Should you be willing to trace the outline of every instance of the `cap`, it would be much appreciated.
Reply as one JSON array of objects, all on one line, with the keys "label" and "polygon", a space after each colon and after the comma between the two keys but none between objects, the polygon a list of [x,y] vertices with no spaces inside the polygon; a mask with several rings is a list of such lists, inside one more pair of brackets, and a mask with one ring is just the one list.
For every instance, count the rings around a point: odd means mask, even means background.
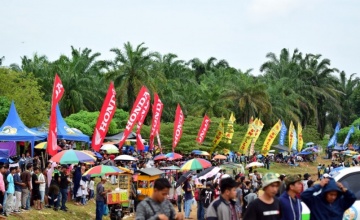
[{"label": "cap", "polygon": [[272,184],[273,183],[277,182],[280,183],[280,179],[278,177],[277,178],[275,173],[274,173],[266,173],[263,177],[261,181],[262,181],[262,187],[263,189]]},{"label": "cap", "polygon": [[324,174],[323,174],[322,178],[329,178],[330,176],[330,175],[326,173]]},{"label": "cap", "polygon": [[301,178],[297,175],[289,175],[285,180],[285,185],[287,186],[296,182],[302,181],[301,180]]}]

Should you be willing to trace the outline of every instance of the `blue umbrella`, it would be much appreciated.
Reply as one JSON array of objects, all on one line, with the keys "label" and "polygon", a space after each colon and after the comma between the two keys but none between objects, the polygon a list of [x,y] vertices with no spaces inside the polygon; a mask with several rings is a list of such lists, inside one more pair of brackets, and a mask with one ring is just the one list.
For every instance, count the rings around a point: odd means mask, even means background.
[{"label": "blue umbrella", "polygon": [[197,150],[193,150],[192,153],[195,154],[199,154],[203,151]]},{"label": "blue umbrella", "polygon": [[101,154],[97,152],[94,152],[95,156],[96,157],[100,159],[102,159],[103,158]]}]

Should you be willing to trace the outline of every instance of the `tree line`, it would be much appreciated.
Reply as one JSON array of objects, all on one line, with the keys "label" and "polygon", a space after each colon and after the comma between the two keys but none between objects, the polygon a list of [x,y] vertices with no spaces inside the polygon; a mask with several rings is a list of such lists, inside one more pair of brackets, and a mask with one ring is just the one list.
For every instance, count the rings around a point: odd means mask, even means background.
[{"label": "tree line", "polygon": [[[21,56],[21,63],[1,68],[0,72],[6,79],[0,83],[0,103],[7,103],[16,96],[2,90],[3,84],[16,85],[16,79],[23,79],[33,83],[31,86],[41,100],[32,100],[23,95],[18,95],[17,99],[27,99],[21,108],[35,104],[39,113],[43,119],[36,122],[31,122],[31,126],[46,121],[50,104],[54,75],[58,73],[65,88],[65,93],[60,103],[62,114],[66,117],[83,110],[91,112],[100,110],[110,81],[114,81],[117,93],[118,108],[126,111],[130,110],[142,85],[144,85],[153,93],[157,92],[164,105],[162,123],[173,122],[177,103],[181,104],[185,116],[202,117],[205,113],[209,116],[218,118],[223,117],[228,118],[232,111],[236,115],[236,123],[242,125],[247,124],[251,116],[260,117],[265,124],[265,130],[269,128],[279,119],[283,119],[288,126],[290,121],[301,123],[305,130],[308,125],[316,128],[320,140],[326,133],[330,133],[338,120],[344,125],[350,124],[360,116],[360,95],[359,78],[354,74],[348,75],[340,69],[331,66],[330,59],[324,58],[319,54],[304,54],[297,49],[293,51],[282,49],[278,54],[271,52],[266,55],[260,69],[261,75],[256,76],[252,74],[252,69],[243,71],[232,66],[225,60],[212,57],[206,60],[195,58],[187,61],[183,60],[173,53],[165,54],[150,51],[144,43],[135,46],[128,42],[120,48],[114,48],[110,50],[115,57],[111,60],[101,60],[101,53],[93,52],[90,48],[78,49],[71,47],[71,56],[61,55],[58,59],[51,61],[44,55],[35,54],[31,57]],[[151,124],[151,110],[145,124]],[[6,75],[17,76],[10,80]],[[11,91],[21,87],[15,86]],[[0,120],[2,112],[0,108]]]}]

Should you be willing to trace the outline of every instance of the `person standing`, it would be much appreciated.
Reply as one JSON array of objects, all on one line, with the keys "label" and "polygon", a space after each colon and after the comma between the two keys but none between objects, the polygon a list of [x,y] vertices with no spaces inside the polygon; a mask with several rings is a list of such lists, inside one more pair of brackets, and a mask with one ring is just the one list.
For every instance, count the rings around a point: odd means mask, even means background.
[{"label": "person standing", "polygon": [[183,188],[184,192],[185,208],[184,209],[185,215],[185,219],[190,219],[191,205],[193,201],[193,198],[192,187],[190,183],[191,176],[184,182]]},{"label": "person standing", "polygon": [[32,164],[27,164],[26,166],[26,170],[23,172],[22,172],[20,176],[22,183],[24,183],[24,185],[22,187],[22,208],[25,210],[30,210],[30,193],[32,189],[31,180],[31,178]]},{"label": "person standing", "polygon": [[221,194],[218,199],[214,200],[209,206],[206,213],[207,218],[205,219],[210,220],[237,220],[238,218],[236,211],[235,203],[237,203],[233,200],[236,198],[236,191],[237,185],[236,181],[232,178],[228,177],[230,178],[227,178],[221,179],[220,186]]},{"label": "person standing", "polygon": [[39,170],[38,175],[37,173],[38,180],[40,184],[39,185],[40,198],[39,209],[43,209],[44,205],[45,194],[46,184],[46,179],[43,173],[41,172],[40,171],[40,167]]},{"label": "person standing", "polygon": [[20,176],[21,168],[19,167],[17,167],[16,172],[13,177],[15,185],[15,201],[14,212],[18,213],[19,211],[20,213],[21,206],[21,202],[22,186],[26,185],[23,183],[22,182]]},{"label": "person standing", "polygon": [[262,179],[262,188],[264,192],[261,196],[250,203],[249,204],[244,215],[243,220],[280,220],[280,207],[279,200],[275,196],[279,189],[280,181],[277,177],[275,173],[266,173]]},{"label": "person standing", "polygon": [[64,212],[68,211],[68,207],[67,209],[66,204],[68,193],[68,188],[70,181],[69,176],[67,172],[68,166],[66,165],[62,165],[61,168],[62,169],[58,180],[59,182],[59,186],[61,197],[61,206],[60,210],[64,211]]},{"label": "person standing", "polygon": [[302,207],[300,199],[296,196],[297,194],[301,193],[302,188],[302,184],[301,179],[298,175],[290,175],[286,178],[285,182],[286,186],[286,192],[285,192],[280,196],[279,201],[280,199],[281,216],[281,220],[288,220],[290,219],[301,220]]},{"label": "person standing", "polygon": [[308,173],[306,173],[303,175],[304,179],[302,182],[303,186],[303,191],[307,190],[308,188],[308,184],[307,183],[311,177]]},{"label": "person standing", "polygon": [[140,202],[137,208],[135,220],[182,220],[184,216],[180,213],[176,214],[175,210],[173,206],[167,198],[171,185],[169,181],[165,178],[160,178],[154,181],[154,190],[152,196],[147,198]]},{"label": "person standing", "polygon": [[333,178],[323,178],[320,182],[320,184],[317,184],[303,192],[301,196],[302,201],[307,205],[310,211],[310,220],[322,219],[326,219],[339,220],[343,219],[344,212],[353,205],[356,200],[355,194],[343,186],[340,182],[336,182]]},{"label": "person standing", "polygon": [[211,182],[207,182],[206,184],[206,188],[201,191],[201,196],[200,194],[201,201],[203,205],[204,211],[204,219],[207,219],[206,215],[207,209],[213,200],[214,200],[215,196],[215,192],[213,188],[212,190],[212,184]]},{"label": "person standing", "polygon": [[96,188],[96,220],[102,220],[102,219],[104,212],[104,207],[106,199],[106,194],[112,190],[108,189],[110,190],[105,190],[104,185],[106,182],[106,177],[102,175],[101,180],[97,185]]},{"label": "person standing", "polygon": [[4,178],[2,172],[3,174],[4,168],[1,164],[0,166],[0,192],[1,190],[0,197],[0,208],[4,209],[5,208],[2,203],[5,193],[6,193],[5,188]]},{"label": "person standing", "polygon": [[178,212],[181,212],[182,209],[181,209],[183,197],[183,192],[181,184],[180,187],[179,185],[176,189],[177,201]]},{"label": "person standing", "polygon": [[36,210],[40,210],[40,201],[41,197],[40,192],[40,183],[42,183],[38,180],[38,176],[40,172],[40,171],[39,167],[34,167],[34,172],[31,177],[32,181],[32,193],[34,205],[34,207]]},{"label": "person standing", "polygon": [[7,177],[8,187],[6,192],[7,194],[6,201],[5,203],[4,216],[8,216],[6,215],[9,214],[13,211],[13,203],[14,199],[13,196],[15,192],[15,186],[13,176],[15,173],[17,168],[15,167],[11,167],[10,170],[10,175],[9,173]]}]

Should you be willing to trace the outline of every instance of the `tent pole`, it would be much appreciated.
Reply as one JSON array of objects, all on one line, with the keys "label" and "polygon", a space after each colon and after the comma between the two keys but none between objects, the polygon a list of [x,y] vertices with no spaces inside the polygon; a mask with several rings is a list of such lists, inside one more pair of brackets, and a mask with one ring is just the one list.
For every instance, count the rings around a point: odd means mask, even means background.
[{"label": "tent pole", "polygon": [[45,152],[41,151],[42,163],[44,169],[45,167],[45,160],[44,153]]},{"label": "tent pole", "polygon": [[31,156],[33,159],[34,155],[34,140],[32,140],[31,143]]}]

